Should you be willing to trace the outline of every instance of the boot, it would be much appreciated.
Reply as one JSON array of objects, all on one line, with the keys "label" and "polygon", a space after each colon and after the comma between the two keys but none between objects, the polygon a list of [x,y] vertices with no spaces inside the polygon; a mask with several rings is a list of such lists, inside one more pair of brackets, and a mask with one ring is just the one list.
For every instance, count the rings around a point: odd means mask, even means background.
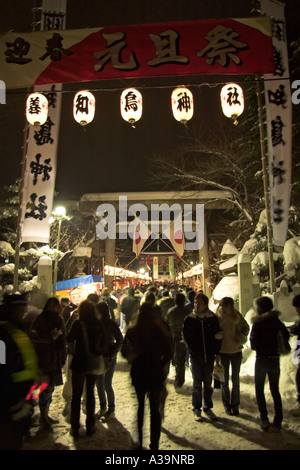
[{"label": "boot", "polygon": [[49,417],[49,409],[50,405],[45,405],[47,406],[40,406],[40,424],[43,429],[50,429],[52,428],[52,424],[57,424],[59,421]]},{"label": "boot", "polygon": [[49,406],[40,406],[40,418],[39,423],[40,421],[40,427],[45,430],[51,430],[52,428],[51,424],[48,418],[48,416]]},{"label": "boot", "polygon": [[49,416],[49,412],[50,404],[46,406],[48,420],[50,423],[51,424],[55,424],[59,423],[59,420],[54,419]]}]

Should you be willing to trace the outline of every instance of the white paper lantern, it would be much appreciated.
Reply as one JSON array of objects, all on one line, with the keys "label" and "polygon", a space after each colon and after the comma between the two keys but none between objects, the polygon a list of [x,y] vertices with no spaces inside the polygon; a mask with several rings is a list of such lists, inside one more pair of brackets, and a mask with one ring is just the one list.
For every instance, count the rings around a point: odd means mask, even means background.
[{"label": "white paper lantern", "polygon": [[238,85],[234,83],[229,83],[222,88],[220,96],[222,109],[225,116],[232,119],[234,124],[238,124],[237,117],[241,115],[244,109],[244,97],[242,88]]},{"label": "white paper lantern", "polygon": [[73,114],[75,121],[79,123],[80,125],[84,126],[90,123],[94,119],[95,111],[95,99],[94,95],[90,92],[86,90],[81,91],[77,92],[74,98],[73,103]]},{"label": "white paper lantern", "polygon": [[192,92],[188,89],[184,87],[180,87],[173,90],[171,97],[171,102],[173,115],[176,120],[184,124],[185,124],[193,117],[194,107],[194,103],[193,96]]},{"label": "white paper lantern", "polygon": [[137,90],[133,88],[128,88],[123,91],[120,98],[120,105],[121,115],[124,120],[128,122],[133,126],[135,122],[136,122],[142,117],[143,102],[141,93]]},{"label": "white paper lantern", "polygon": [[26,102],[26,118],[28,122],[32,125],[39,126],[43,125],[46,121],[48,116],[48,101],[45,95],[41,93],[36,92],[29,95]]}]

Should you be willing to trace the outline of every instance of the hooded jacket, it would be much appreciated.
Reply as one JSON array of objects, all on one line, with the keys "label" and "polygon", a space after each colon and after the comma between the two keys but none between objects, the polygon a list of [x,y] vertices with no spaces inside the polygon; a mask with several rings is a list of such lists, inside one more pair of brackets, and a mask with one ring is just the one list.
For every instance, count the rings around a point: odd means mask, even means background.
[{"label": "hooded jacket", "polygon": [[257,356],[269,356],[278,357],[281,355],[278,351],[278,332],[281,331],[284,340],[288,341],[289,337],[288,331],[284,324],[279,319],[280,311],[273,310],[256,316],[252,320],[253,324],[250,335],[250,340],[251,348],[256,351]]}]

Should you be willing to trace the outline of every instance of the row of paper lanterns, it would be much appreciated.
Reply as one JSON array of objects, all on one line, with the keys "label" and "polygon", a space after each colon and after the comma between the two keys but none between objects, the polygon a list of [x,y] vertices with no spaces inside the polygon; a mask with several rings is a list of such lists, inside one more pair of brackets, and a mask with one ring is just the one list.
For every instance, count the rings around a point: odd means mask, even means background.
[{"label": "row of paper lanterns", "polygon": [[[242,87],[234,83],[230,83],[222,87],[220,95],[222,109],[225,116],[234,120],[235,125],[237,122],[237,117],[241,115],[244,109],[244,99]],[[185,124],[193,117],[194,109],[193,93],[187,88],[183,87],[178,87],[172,92],[171,99],[172,112],[175,119],[181,123]],[[120,99],[120,106],[122,118],[133,126],[142,116],[143,104],[142,94],[137,90],[133,88],[128,88],[122,92]],[[94,117],[96,100],[92,93],[86,90],[82,90],[75,94],[73,102],[73,114],[75,121],[84,126],[91,122]],[[46,122],[48,114],[48,101],[45,95],[37,92],[29,95],[26,104],[26,117],[29,123],[36,126],[41,126]]]}]

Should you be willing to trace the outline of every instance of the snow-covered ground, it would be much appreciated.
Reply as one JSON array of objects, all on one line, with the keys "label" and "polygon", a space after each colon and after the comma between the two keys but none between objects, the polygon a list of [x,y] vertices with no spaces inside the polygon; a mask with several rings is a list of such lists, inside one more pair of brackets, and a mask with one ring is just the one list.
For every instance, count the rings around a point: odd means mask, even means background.
[{"label": "snow-covered ground", "polygon": [[[183,452],[202,450],[300,450],[300,417],[296,418],[291,415],[288,410],[296,405],[294,379],[296,368],[291,355],[281,358],[281,380],[280,384],[284,411],[284,418],[282,430],[279,434],[263,432],[259,426],[259,418],[254,391],[253,373],[255,356],[251,350],[245,349],[245,361],[242,366],[241,375],[241,396],[240,417],[226,416],[222,405],[220,389],[214,390],[214,411],[218,417],[218,421],[209,421],[206,417],[202,423],[194,421],[191,402],[192,382],[191,372],[187,369],[186,382],[179,394],[174,390],[174,367],[171,368],[168,380],[168,394],[159,448],[163,451],[179,451]],[[116,416],[108,422],[97,421],[96,432],[92,437],[85,436],[85,414],[81,414],[82,427],[79,438],[75,439],[69,434],[70,426],[62,415],[64,403],[62,396],[62,387],[56,387],[50,411],[52,417],[59,419],[59,423],[54,425],[52,432],[40,432],[38,422],[39,414],[37,406],[30,435],[25,439],[24,450],[101,450],[114,451],[133,450],[137,441],[136,419],[137,403],[134,390],[131,385],[129,372],[130,368],[125,360],[119,355],[113,382],[116,398]],[[144,448],[149,449],[149,409],[147,403],[146,408],[144,428]],[[270,421],[273,417],[273,403],[266,384],[266,394]]]}]

